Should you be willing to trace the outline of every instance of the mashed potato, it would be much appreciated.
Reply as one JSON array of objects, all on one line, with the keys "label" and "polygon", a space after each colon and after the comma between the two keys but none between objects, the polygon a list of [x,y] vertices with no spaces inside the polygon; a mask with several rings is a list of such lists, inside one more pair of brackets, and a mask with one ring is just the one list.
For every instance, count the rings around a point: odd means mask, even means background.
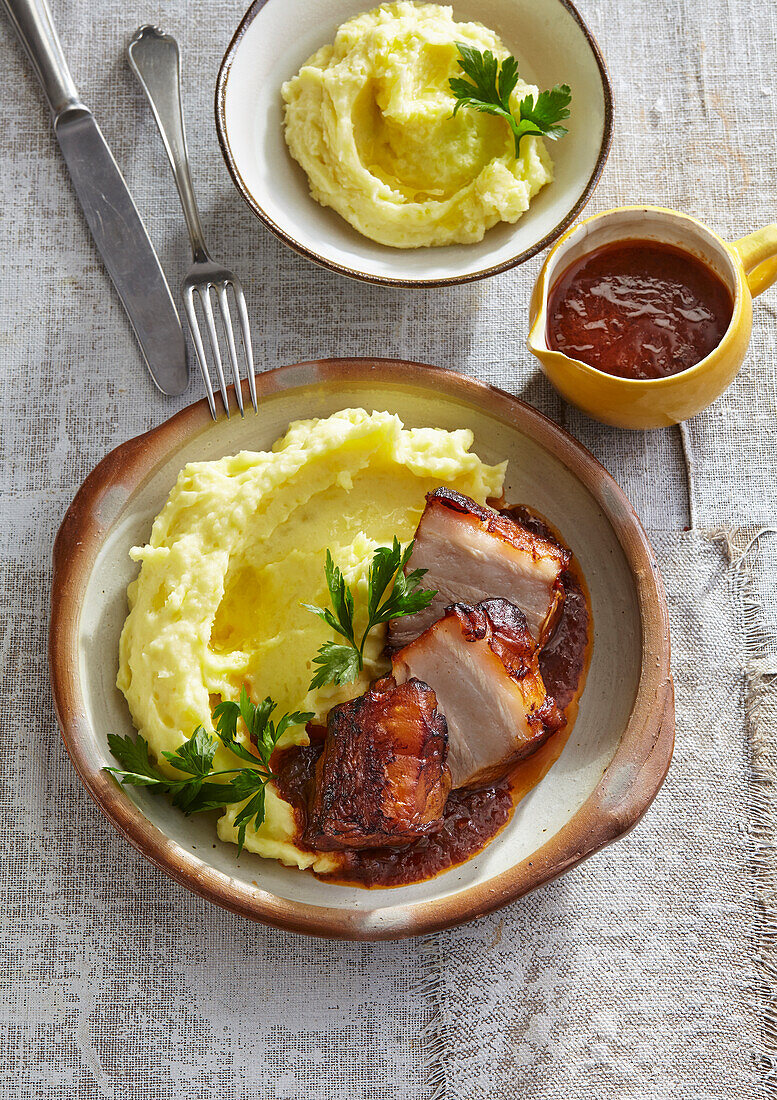
[{"label": "mashed potato", "polygon": [[[397,536],[404,544],[412,538],[428,491],[442,484],[482,501],[501,492],[505,465],[490,467],[469,451],[474,438],[469,430],[405,429],[395,415],[350,408],[322,420],[294,422],[270,452],[245,452],[219,460],[189,464],[182,470],[162,512],[154,522],[149,543],[130,552],[142,569],[128,591],[130,611],[121,636],[118,685],[126,698],[135,724],[156,755],[178,748],[199,723],[212,732],[211,708],[221,699],[236,699],[245,681],[255,701],[271,694],[280,711],[314,711],[322,723],[333,704],[362,694],[371,679],[388,669],[381,658],[386,627],[376,628],[368,641],[364,672],[357,683],[308,691],[318,647],[331,636],[325,624],[302,607],[302,601],[327,606],[324,559],[328,547],[356,595],[357,612],[366,605],[367,573],[374,549]],[[321,871],[332,869],[332,856],[301,851],[294,845],[295,825],[292,808],[269,786],[265,822],[258,830],[248,827],[245,847],[261,855]],[[221,839],[237,843],[234,820],[242,805],[229,807],[217,824]],[[303,726],[288,731],[283,744],[308,743]],[[235,759],[221,747],[213,764],[216,769],[233,765]]]},{"label": "mashed potato", "polygon": [[[383,244],[402,248],[476,242],[498,221],[515,222],[528,207],[531,198],[552,178],[552,164],[542,139],[524,137],[516,160],[512,133],[503,119],[464,108],[452,117],[455,101],[448,84],[450,77],[463,75],[457,63],[457,40],[504,60],[509,54],[496,34],[477,23],[455,23],[450,7],[399,1],[350,19],[339,28],[333,44],[320,48],[281,90],[286,104],[286,140],[293,156],[308,174],[312,196],[322,205],[332,207],[362,234]],[[538,90],[519,81],[510,100],[516,108],[520,99]]]}]

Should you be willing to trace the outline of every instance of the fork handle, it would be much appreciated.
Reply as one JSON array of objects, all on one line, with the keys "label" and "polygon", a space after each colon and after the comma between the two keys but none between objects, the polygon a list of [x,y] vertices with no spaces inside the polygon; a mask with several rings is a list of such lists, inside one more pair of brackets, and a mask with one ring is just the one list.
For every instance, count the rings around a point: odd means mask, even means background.
[{"label": "fork handle", "polygon": [[7,13],[33,65],[44,91],[55,119],[68,109],[81,105],[79,95],[67,65],[46,0],[0,0],[0,4]]},{"label": "fork handle", "polygon": [[180,84],[180,54],[177,42],[173,37],[150,25],[140,28],[134,35],[128,48],[129,61],[149,101],[169,159],[179,194],[192,246],[195,262],[203,262],[209,259],[191,177],[184,126]]}]

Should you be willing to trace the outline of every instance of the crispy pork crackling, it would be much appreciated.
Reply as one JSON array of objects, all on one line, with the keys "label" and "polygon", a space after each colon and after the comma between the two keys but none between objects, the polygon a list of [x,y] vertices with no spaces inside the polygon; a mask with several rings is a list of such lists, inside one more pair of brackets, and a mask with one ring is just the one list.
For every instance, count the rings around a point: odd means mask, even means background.
[{"label": "crispy pork crackling", "polygon": [[331,709],[328,720],[328,730],[323,754],[317,764],[305,838],[306,843],[319,851],[403,845],[441,829],[443,809],[452,783],[446,762],[447,734],[445,719],[439,713],[434,692],[426,685],[411,678],[398,686],[390,676],[376,682],[365,695]]}]

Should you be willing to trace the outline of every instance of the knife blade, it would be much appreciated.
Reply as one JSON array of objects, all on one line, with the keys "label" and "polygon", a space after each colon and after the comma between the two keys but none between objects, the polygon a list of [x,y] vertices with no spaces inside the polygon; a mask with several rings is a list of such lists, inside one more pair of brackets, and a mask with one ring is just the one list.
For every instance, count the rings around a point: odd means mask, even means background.
[{"label": "knife blade", "polygon": [[56,135],[89,228],[134,329],[149,372],[157,387],[167,395],[180,395],[188,386],[188,370],[186,341],[170,290],[157,256],[117,164],[91,112],[81,102],[64,58],[46,0],[1,0],[31,60],[51,107]]},{"label": "knife blade", "polygon": [[185,339],[171,293],[155,252],[120,171],[94,118],[88,108],[71,108],[55,120],[55,132],[85,217],[108,272],[119,294],[137,338],[153,380],[163,393],[177,396],[188,387],[188,373]]}]

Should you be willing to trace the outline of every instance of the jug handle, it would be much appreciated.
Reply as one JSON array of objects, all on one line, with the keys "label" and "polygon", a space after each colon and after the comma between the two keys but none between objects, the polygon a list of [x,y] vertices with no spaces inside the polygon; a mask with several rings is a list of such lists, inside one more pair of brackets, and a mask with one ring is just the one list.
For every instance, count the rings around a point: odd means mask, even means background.
[{"label": "jug handle", "polygon": [[777,281],[777,224],[771,224],[731,243],[731,246],[738,255],[745,270],[750,290],[753,298]]}]

